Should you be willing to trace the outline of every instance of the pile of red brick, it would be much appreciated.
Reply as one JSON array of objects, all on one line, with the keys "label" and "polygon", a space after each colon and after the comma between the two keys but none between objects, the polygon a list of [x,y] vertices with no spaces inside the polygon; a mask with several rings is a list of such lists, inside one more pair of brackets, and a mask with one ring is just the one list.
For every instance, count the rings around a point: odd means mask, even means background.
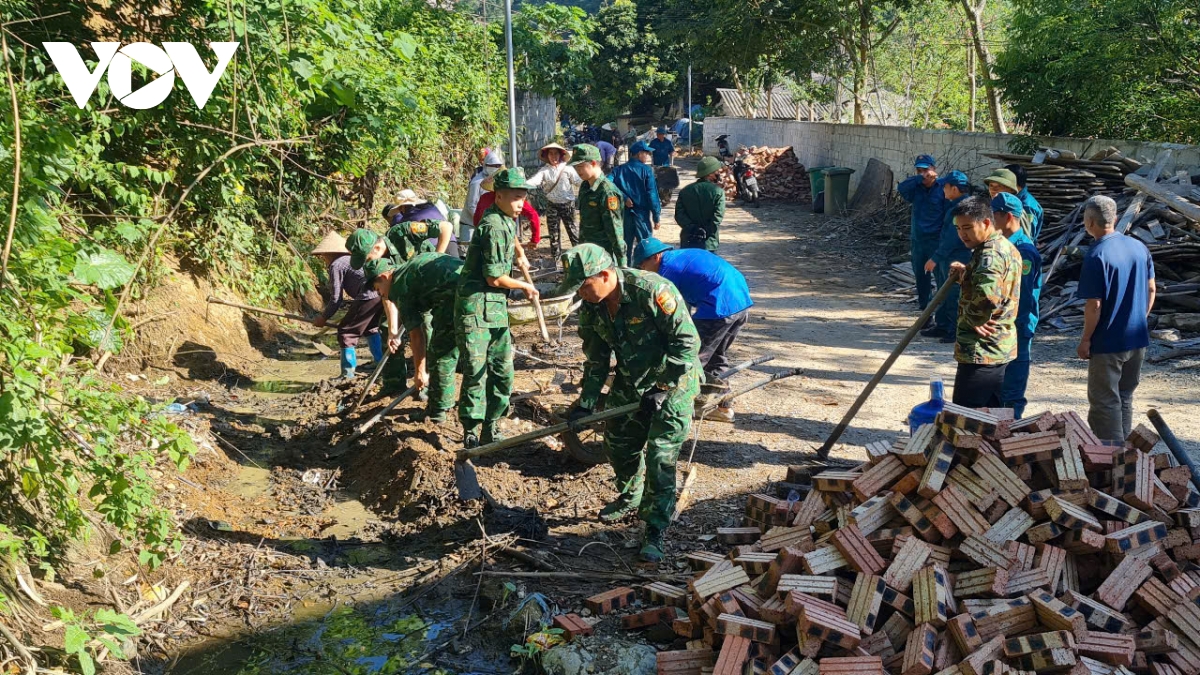
[{"label": "pile of red brick", "polygon": [[[627,629],[668,622],[679,637],[678,650],[659,652],[659,674],[884,675],[1023,675],[1027,673],[1066,673],[1070,675],[1197,675],[1200,671],[1200,545],[1200,496],[1170,453],[1151,453],[1159,438],[1142,425],[1122,444],[1101,442],[1075,413],[1044,414],[1014,422],[1005,411],[979,411],[949,405],[936,422],[894,442],[867,446],[869,461],[851,470],[789,469],[788,498],[759,494],[748,497],[744,527],[718,529],[718,540],[731,547],[726,555],[704,551],[687,555],[695,574],[685,588],[657,582],[641,589],[647,610],[622,617]],[[592,614],[603,615],[630,607],[637,591],[622,587],[588,600]],[[558,621],[571,634],[591,630],[587,622],[571,614]]]}]

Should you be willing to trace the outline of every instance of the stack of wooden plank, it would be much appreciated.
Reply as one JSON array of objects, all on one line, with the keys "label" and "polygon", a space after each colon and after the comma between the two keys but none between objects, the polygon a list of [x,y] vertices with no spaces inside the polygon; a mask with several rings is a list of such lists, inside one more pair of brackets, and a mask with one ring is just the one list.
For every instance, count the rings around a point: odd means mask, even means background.
[{"label": "stack of wooden plank", "polygon": [[1000,153],[983,155],[1006,164],[1018,164],[1025,168],[1028,176],[1027,188],[1044,208],[1047,227],[1051,228],[1050,237],[1060,234],[1053,229],[1082,202],[1092,195],[1103,194],[1116,197],[1122,194],[1125,188],[1124,176],[1141,168],[1141,163],[1123,156],[1112,148],[1085,159],[1063,151],[1030,155]]},{"label": "stack of wooden plank", "polygon": [[[747,497],[745,526],[718,529],[717,539],[728,547],[725,552],[697,551],[686,556],[695,573],[686,586],[655,583],[640,589],[647,608],[623,622],[632,627],[669,621],[678,637],[671,650],[659,652],[659,674],[885,675],[964,675],[1050,673],[1077,675],[1192,675],[1200,671],[1200,499],[1187,468],[1176,466],[1172,455],[1153,452],[1159,438],[1142,425],[1123,443],[1100,441],[1076,413],[1041,414],[1015,422],[1008,410],[975,410],[948,405],[935,422],[891,443],[877,442],[866,447],[868,461],[850,470],[789,469],[790,499],[760,493]],[[597,615],[621,610],[636,590],[625,587],[588,600]]]}]

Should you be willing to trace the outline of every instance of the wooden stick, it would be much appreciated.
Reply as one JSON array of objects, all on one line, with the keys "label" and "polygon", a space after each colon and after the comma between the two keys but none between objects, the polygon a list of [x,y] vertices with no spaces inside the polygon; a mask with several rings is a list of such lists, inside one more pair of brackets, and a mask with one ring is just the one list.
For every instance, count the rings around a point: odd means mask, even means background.
[{"label": "wooden stick", "polygon": [[140,624],[152,618],[156,615],[166,610],[176,602],[186,589],[190,587],[190,581],[184,579],[170,596],[161,602],[137,614],[133,619],[135,624]]},{"label": "wooden stick", "polygon": [[898,358],[948,295],[954,284],[958,283],[957,275],[952,275],[939,289],[926,308],[901,339],[900,343],[896,346],[857,398],[822,446],[815,451],[821,459],[827,458],[830,451],[876,387],[884,377]]},{"label": "wooden stick", "polygon": [[458,461],[475,458],[513,447],[548,436],[555,435],[570,430],[571,426],[586,426],[637,412],[641,406],[640,401],[599,412],[580,419],[574,423],[564,422],[468,450],[464,449],[457,451],[457,457]]},{"label": "wooden stick", "polygon": [[384,354],[368,381],[360,396],[350,410],[354,410],[362,404],[374,384],[381,373],[392,353],[387,349],[385,344]]},{"label": "wooden stick", "polygon": [[339,444],[342,450],[335,453],[340,455],[349,445],[355,441],[397,406],[406,398],[410,396],[416,391],[416,386],[407,389],[394,399],[382,410],[371,418],[356,430],[344,444]]},{"label": "wooden stick", "polygon": [[248,311],[300,321],[306,323],[312,323],[312,320],[300,315],[270,309],[251,306],[238,303],[220,300],[214,296],[208,296],[207,303],[226,305]]},{"label": "wooden stick", "polygon": [[[539,296],[532,296],[530,298],[534,307],[538,321],[540,331],[544,342],[548,344],[551,342]],[[533,282],[527,265],[521,265],[521,271],[526,282],[533,286]]]}]

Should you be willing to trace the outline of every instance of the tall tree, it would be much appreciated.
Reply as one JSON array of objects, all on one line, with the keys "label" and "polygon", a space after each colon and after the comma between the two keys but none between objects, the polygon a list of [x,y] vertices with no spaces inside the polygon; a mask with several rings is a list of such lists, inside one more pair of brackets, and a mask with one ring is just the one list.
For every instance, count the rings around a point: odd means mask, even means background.
[{"label": "tall tree", "polygon": [[[850,2],[834,0],[826,5],[835,21],[832,27],[834,36],[845,60],[849,62],[852,75],[853,123],[865,124],[866,84],[873,52],[883,44],[902,22],[902,11],[912,6],[912,0],[854,0]],[[799,3],[804,0],[792,0]]]},{"label": "tall tree", "polygon": [[596,43],[598,51],[590,66],[591,80],[586,92],[589,108],[580,116],[585,120],[599,122],[612,120],[618,115],[629,112],[646,98],[657,98],[674,93],[671,88],[676,80],[676,73],[667,66],[670,46],[661,42],[648,23],[639,19],[637,5],[631,0],[616,0],[603,6],[595,18],[592,40]]},{"label": "tall tree", "polygon": [[997,77],[1018,119],[1040,134],[1139,138],[1186,143],[1200,143],[1200,7],[1194,0],[1019,0],[1010,25],[1009,44],[1020,45],[998,55]]},{"label": "tall tree", "polygon": [[983,78],[990,116],[995,133],[1007,133],[1007,126],[1004,120],[999,91],[993,75],[994,67],[994,60],[984,37],[984,14],[988,0],[959,0],[960,5],[966,14],[969,36],[973,44],[976,55],[975,65]]},{"label": "tall tree", "polygon": [[525,89],[556,98],[567,114],[576,117],[582,112],[575,104],[579,94],[591,79],[590,66],[598,51],[598,45],[590,38],[596,24],[581,8],[548,3],[543,5],[525,4],[513,18],[513,36],[519,85]]}]

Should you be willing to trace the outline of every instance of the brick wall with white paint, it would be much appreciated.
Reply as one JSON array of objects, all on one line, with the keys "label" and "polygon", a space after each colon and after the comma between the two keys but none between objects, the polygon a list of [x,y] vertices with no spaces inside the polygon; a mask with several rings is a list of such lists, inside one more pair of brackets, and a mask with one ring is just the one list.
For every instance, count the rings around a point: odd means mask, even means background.
[{"label": "brick wall with white paint", "polygon": [[[875,158],[889,165],[898,180],[912,173],[912,162],[916,155],[927,153],[935,156],[942,171],[962,170],[976,183],[1001,163],[982,154],[1009,152],[1009,143],[1019,137],[1010,135],[867,125],[859,125],[719,117],[708,117],[704,126],[704,151],[709,154],[717,153],[716,136],[729,133],[731,147],[761,145],[772,147],[792,146],[804,167],[829,166],[845,166],[857,171],[851,177],[852,191],[869,159]],[[1040,139],[1043,145],[1072,151],[1084,158],[1112,145],[1127,156],[1144,161],[1153,159],[1160,150],[1171,147],[1177,167],[1200,166],[1200,146],[1120,140],[1048,137]]]}]

